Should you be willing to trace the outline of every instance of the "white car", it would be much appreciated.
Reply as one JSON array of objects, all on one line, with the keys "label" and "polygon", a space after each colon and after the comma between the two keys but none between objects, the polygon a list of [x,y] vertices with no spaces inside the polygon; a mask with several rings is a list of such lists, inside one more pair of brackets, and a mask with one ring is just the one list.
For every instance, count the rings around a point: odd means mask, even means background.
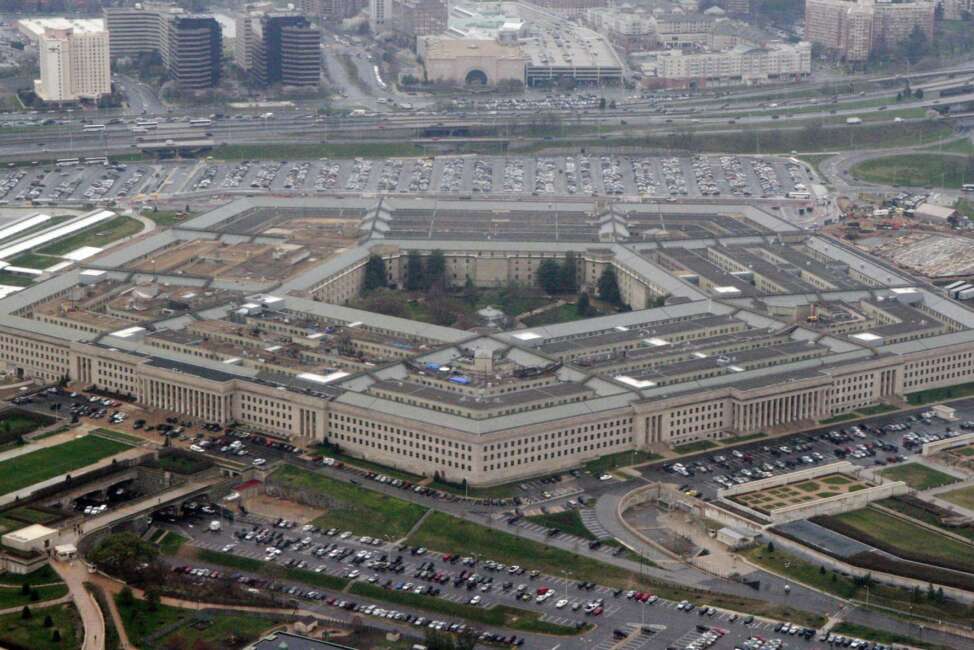
[{"label": "white car", "polygon": [[613,477],[609,474],[602,474],[599,478],[600,481],[605,481],[612,480]]},{"label": "white car", "polygon": [[556,602],[555,606],[558,610],[563,608],[567,605],[569,601],[566,599],[561,599]]},{"label": "white car", "polygon": [[481,601],[481,596],[477,595],[476,595],[469,600],[469,604],[472,605],[479,605]]},{"label": "white car", "polygon": [[262,465],[266,464],[266,460],[262,458],[255,458],[253,461],[253,466],[264,466]]}]

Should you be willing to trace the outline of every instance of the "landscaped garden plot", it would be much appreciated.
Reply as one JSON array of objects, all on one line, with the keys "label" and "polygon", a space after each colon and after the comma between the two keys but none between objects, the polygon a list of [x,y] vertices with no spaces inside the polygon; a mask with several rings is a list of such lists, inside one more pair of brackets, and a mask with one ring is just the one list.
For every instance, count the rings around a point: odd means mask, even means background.
[{"label": "landscaped garden plot", "polygon": [[766,514],[787,507],[804,504],[827,498],[858,491],[868,487],[863,481],[847,475],[835,473],[814,478],[801,480],[796,482],[739,494],[729,497],[733,501],[741,505]]}]

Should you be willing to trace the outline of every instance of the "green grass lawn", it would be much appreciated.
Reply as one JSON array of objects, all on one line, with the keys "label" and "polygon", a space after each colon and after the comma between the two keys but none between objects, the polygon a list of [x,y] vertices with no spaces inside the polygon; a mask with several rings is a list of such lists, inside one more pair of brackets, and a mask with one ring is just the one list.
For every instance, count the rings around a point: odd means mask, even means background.
[{"label": "green grass lawn", "polygon": [[23,584],[36,585],[47,584],[61,582],[61,578],[48,563],[44,566],[30,573],[22,575],[21,574],[5,573],[0,574],[0,585],[10,585],[19,586]]},{"label": "green grass lawn", "polygon": [[889,498],[878,502],[875,504],[895,511],[927,524],[966,538],[974,542],[974,528],[964,527],[946,527],[941,523],[940,516],[921,507],[912,504],[900,498]]},{"label": "green grass lawn", "polygon": [[957,201],[954,207],[963,215],[969,219],[974,221],[974,199],[966,199],[962,198]]},{"label": "green grass lawn", "polygon": [[555,624],[541,621],[539,613],[507,606],[497,606],[486,608],[451,601],[438,597],[415,594],[408,592],[386,589],[380,586],[359,582],[353,584],[350,589],[351,593],[378,600],[421,609],[449,616],[455,616],[466,620],[493,626],[504,627],[517,630],[559,635],[573,635],[578,633],[575,627]]},{"label": "green grass lawn", "polygon": [[927,151],[946,152],[968,154],[974,154],[974,144],[969,137],[965,136],[951,141],[945,144],[936,144],[925,148]]},{"label": "green grass lawn", "polygon": [[966,167],[962,158],[951,156],[942,156],[930,153],[890,156],[868,160],[854,166],[851,171],[855,177],[864,181],[888,185],[904,186],[939,187],[959,188],[962,183],[970,182],[971,178],[965,173]]},{"label": "green grass lawn", "polygon": [[672,450],[679,454],[691,454],[716,448],[717,445],[713,442],[708,440],[701,440],[685,444],[673,446]]},{"label": "green grass lawn", "polygon": [[193,613],[187,610],[159,604],[154,612],[149,610],[148,604],[143,600],[135,599],[129,606],[124,606],[119,595],[115,595],[115,603],[129,640],[137,647],[145,647],[145,638],[161,628],[189,618]]},{"label": "green grass lawn", "polygon": [[35,252],[40,254],[60,256],[85,246],[103,247],[120,239],[139,233],[142,229],[142,224],[136,219],[126,216],[117,216],[106,221],[101,222],[65,238],[48,244]]},{"label": "green grass lawn", "polygon": [[910,637],[847,622],[841,622],[832,628],[832,632],[842,635],[889,645],[894,644],[908,646],[925,650],[951,650],[945,646],[929,643]]},{"label": "green grass lawn", "polygon": [[215,159],[228,160],[259,159],[301,160],[324,157],[337,158],[353,158],[358,157],[367,158],[412,157],[425,155],[425,150],[407,142],[372,142],[364,141],[356,143],[328,143],[316,144],[304,143],[282,144],[240,145],[221,145],[215,148],[212,154]]},{"label": "green grass lawn", "polygon": [[54,418],[16,409],[12,409],[0,414],[0,445],[16,440],[21,436],[32,432],[38,429],[52,424],[56,421]]},{"label": "green grass lawn", "polygon": [[968,487],[939,494],[938,497],[962,507],[974,510],[974,487]]},{"label": "green grass lawn", "polygon": [[585,526],[581,519],[579,511],[575,510],[566,510],[558,513],[550,513],[527,517],[526,519],[547,528],[553,528],[563,532],[569,534],[585,539],[594,540],[596,538]]},{"label": "green grass lawn", "polygon": [[[777,574],[785,576],[810,587],[844,599],[855,599],[864,601],[866,597],[866,590],[864,586],[858,585],[850,578],[827,570],[823,571],[819,566],[806,561],[797,556],[778,549],[769,554],[765,546],[759,546],[746,551],[741,554],[755,564]],[[911,611],[919,615],[941,618],[947,613],[958,621],[974,621],[974,607],[967,607],[955,601],[940,603],[927,600],[924,592],[917,599],[912,590],[897,588],[874,583],[869,589],[869,599],[871,604],[888,607],[905,612]]]},{"label": "green grass lawn", "polygon": [[315,492],[325,497],[331,505],[325,514],[315,520],[315,525],[350,530],[357,534],[376,536],[381,538],[398,539],[406,535],[427,509],[422,506],[344,482],[332,479],[322,474],[301,469],[291,465],[285,465],[273,473],[269,479],[280,485]]},{"label": "green grass lawn", "polygon": [[319,454],[324,457],[330,457],[347,464],[380,474],[384,474],[393,478],[398,478],[405,481],[417,482],[423,479],[424,477],[374,462],[358,458],[338,451],[333,446],[322,444],[315,449],[315,453]]},{"label": "green grass lawn", "polygon": [[899,409],[895,405],[881,403],[858,409],[858,413],[863,416],[870,416],[877,415],[898,410]]},{"label": "green grass lawn", "polygon": [[91,435],[22,455],[0,463],[0,495],[12,492],[51,478],[86,466],[130,448],[130,446],[116,441]]},{"label": "green grass lawn", "polygon": [[837,423],[858,418],[859,416],[858,414],[853,412],[854,413],[846,413],[835,415],[831,417],[819,420],[819,424],[826,425]]},{"label": "green grass lawn", "polygon": [[625,451],[607,455],[585,463],[584,468],[592,474],[597,476],[616,468],[652,462],[661,458],[658,454],[644,451],[635,450],[631,451]]},{"label": "green grass lawn", "polygon": [[55,265],[63,261],[60,257],[43,255],[28,251],[23,253],[19,254],[8,260],[13,266],[23,267],[32,269],[43,270]]},{"label": "green grass lawn", "polygon": [[209,625],[199,630],[195,625],[186,625],[160,638],[155,645],[162,648],[185,648],[210,647],[230,650],[243,647],[264,635],[265,631],[280,624],[282,621],[241,612],[240,614],[220,614],[213,617]]},{"label": "green grass lawn", "polygon": [[114,430],[105,428],[96,428],[91,433],[96,435],[134,446],[141,445],[145,443],[144,439],[137,436]]},{"label": "green grass lawn", "polygon": [[575,321],[603,315],[601,313],[595,312],[584,315],[578,313],[575,302],[570,302],[551,309],[546,310],[533,316],[523,319],[524,325],[531,327]]},{"label": "green grass lawn", "polygon": [[[4,609],[26,605],[31,605],[32,601],[30,595],[24,595],[19,587],[2,587],[0,590],[0,609]],[[34,587],[31,589],[37,592],[39,597],[37,602],[40,602],[57,599],[67,594],[68,590],[66,585],[62,583],[57,585]]]},{"label": "green grass lawn", "polygon": [[767,437],[767,434],[763,432],[753,433],[755,434],[738,435],[720,439],[719,442],[724,445],[730,445],[761,439]]},{"label": "green grass lawn", "polygon": [[948,537],[884,513],[876,509],[869,507],[832,516],[827,519],[836,521],[862,534],[864,540],[882,540],[890,552],[904,554],[906,559],[928,560],[946,566],[953,566],[963,570],[974,572],[974,546]]},{"label": "green grass lawn", "polygon": [[31,285],[34,280],[31,276],[7,271],[0,271],[0,285],[25,287]]},{"label": "green grass lawn", "polygon": [[182,545],[189,541],[186,537],[171,530],[169,530],[159,542],[160,553],[167,555],[173,555],[180,549]]},{"label": "green grass lawn", "polygon": [[428,485],[428,487],[446,492],[470,497],[483,499],[488,498],[508,498],[514,496],[517,492],[517,483],[508,483],[495,486],[485,487],[464,487],[463,485],[450,482],[438,481],[431,481]]},{"label": "green grass lawn", "polygon": [[881,470],[879,474],[885,478],[895,481],[903,481],[910,487],[917,490],[925,490],[958,482],[959,479],[921,464],[913,462]]},{"label": "green grass lawn", "polygon": [[916,405],[937,402],[974,395],[974,382],[970,382],[946,387],[925,390],[912,393],[906,395],[907,401],[911,404]]},{"label": "green grass lawn", "polygon": [[169,210],[163,210],[153,211],[149,210],[142,213],[144,217],[149,218],[159,226],[163,227],[176,225],[190,219],[194,216],[192,213],[186,213],[181,211]]},{"label": "green grass lawn", "polygon": [[[73,604],[65,604],[35,610],[31,619],[26,621],[22,620],[20,611],[0,616],[0,646],[5,642],[33,650],[64,650],[81,647],[83,636],[83,625]],[[61,642],[53,642],[52,637],[54,628],[58,630],[61,636]],[[43,626],[44,618],[50,615],[54,625],[49,628]]]}]

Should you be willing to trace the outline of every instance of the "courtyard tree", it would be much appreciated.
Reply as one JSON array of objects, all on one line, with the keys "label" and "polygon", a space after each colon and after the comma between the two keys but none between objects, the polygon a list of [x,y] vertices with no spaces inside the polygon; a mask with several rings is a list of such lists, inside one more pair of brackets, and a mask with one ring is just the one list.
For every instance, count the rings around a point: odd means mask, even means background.
[{"label": "courtyard tree", "polygon": [[436,286],[445,290],[448,284],[446,274],[446,261],[442,250],[434,249],[426,260],[426,288]]},{"label": "courtyard tree", "polygon": [[372,254],[369,257],[365,267],[365,274],[363,286],[363,292],[367,293],[379,288],[383,288],[387,286],[387,274],[385,262],[382,257]]},{"label": "courtyard tree", "polygon": [[537,277],[538,283],[545,292],[549,294],[555,294],[559,292],[561,280],[560,275],[561,273],[560,266],[556,260],[552,259],[545,259],[539,265],[537,271]]},{"label": "courtyard tree", "polygon": [[575,293],[577,290],[577,272],[578,266],[576,257],[574,251],[569,251],[561,265],[560,272],[560,291],[567,293]]},{"label": "courtyard tree", "polygon": [[622,301],[617,278],[614,268],[610,264],[603,271],[598,281],[598,295],[604,301],[614,305],[620,305]]},{"label": "courtyard tree", "polygon": [[576,304],[576,313],[581,317],[587,317],[591,310],[590,300],[587,292],[583,292],[579,294]]},{"label": "courtyard tree", "polygon": [[410,291],[417,291],[426,287],[424,267],[422,258],[418,251],[413,250],[409,252],[407,256],[405,276],[405,288]]}]

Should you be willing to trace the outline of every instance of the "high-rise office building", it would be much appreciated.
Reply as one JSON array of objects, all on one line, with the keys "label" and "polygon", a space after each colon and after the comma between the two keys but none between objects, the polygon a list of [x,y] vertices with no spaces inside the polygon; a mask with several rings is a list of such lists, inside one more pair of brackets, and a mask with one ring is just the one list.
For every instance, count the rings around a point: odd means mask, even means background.
[{"label": "high-rise office building", "polygon": [[40,76],[34,83],[35,94],[43,100],[49,102],[68,102],[83,99],[96,99],[111,93],[111,80],[108,35],[101,20],[68,20],[61,17],[20,21],[20,30],[34,40],[38,48]]},{"label": "high-rise office building", "polygon": [[105,15],[112,58],[136,56],[143,53],[158,52],[170,76],[182,89],[202,89],[212,87],[219,83],[221,73],[222,31],[218,22],[212,17],[186,14],[168,5],[156,5],[147,4],[129,8],[105,8]]},{"label": "high-rise office building", "polygon": [[[264,13],[258,10],[237,19],[237,36],[239,45],[235,58],[238,65],[252,75],[255,80],[264,85],[280,84],[292,86],[317,86],[320,78],[321,53],[320,48],[321,37],[320,30],[303,15]],[[240,43],[241,35],[247,40]]]}]

